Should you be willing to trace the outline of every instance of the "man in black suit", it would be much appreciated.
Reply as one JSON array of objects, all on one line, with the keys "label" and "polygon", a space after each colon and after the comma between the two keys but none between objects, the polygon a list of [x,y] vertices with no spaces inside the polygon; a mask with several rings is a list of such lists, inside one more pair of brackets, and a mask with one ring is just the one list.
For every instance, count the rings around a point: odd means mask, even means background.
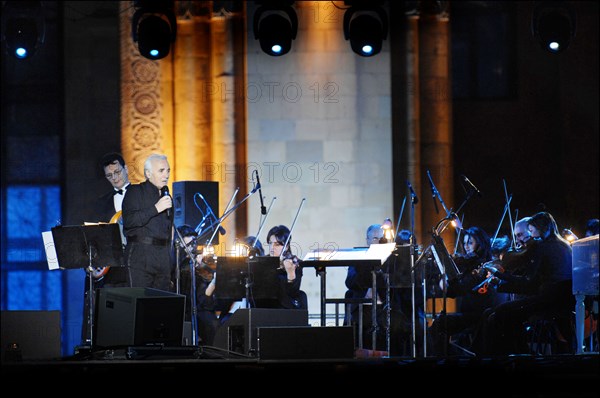
[{"label": "man in black suit", "polygon": [[[104,222],[116,222],[121,223],[121,209],[124,196],[130,184],[127,166],[122,156],[118,153],[113,152],[103,156],[100,163],[105,177],[111,185],[113,189],[98,197],[94,205],[94,217],[93,221]],[[106,267],[96,269],[91,272],[93,289],[115,287],[128,287],[126,267]],[[86,273],[85,287],[84,314],[82,337],[85,342],[89,343],[89,299],[88,297],[90,273]],[[123,233],[121,231],[123,247],[126,243]]]}]

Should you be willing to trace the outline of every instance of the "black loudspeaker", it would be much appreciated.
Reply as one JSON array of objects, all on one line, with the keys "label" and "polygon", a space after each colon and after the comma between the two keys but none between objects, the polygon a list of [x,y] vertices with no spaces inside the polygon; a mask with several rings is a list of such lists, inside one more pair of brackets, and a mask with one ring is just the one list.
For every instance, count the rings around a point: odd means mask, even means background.
[{"label": "black loudspeaker", "polygon": [[61,357],[61,338],[60,311],[1,311],[1,327],[2,361],[13,361],[33,359],[53,359]]},{"label": "black loudspeaker", "polygon": [[[174,219],[174,223],[176,227],[186,224],[197,230],[204,217],[205,221],[204,232],[212,224],[216,225],[215,220],[222,216],[219,212],[219,201],[218,182],[210,181],[181,181],[173,183]],[[219,233],[217,233],[213,241],[214,244],[218,244]],[[207,236],[205,240],[209,239],[214,229],[207,231]],[[214,213],[214,217],[210,215],[210,210]]]},{"label": "black loudspeaker", "polygon": [[250,356],[257,356],[257,332],[259,327],[276,326],[308,326],[308,310],[251,308],[249,309],[239,309],[233,313],[231,317],[217,330],[213,344],[217,347],[230,351],[239,353]]},{"label": "black loudspeaker", "polygon": [[260,359],[349,359],[354,358],[354,331],[352,326],[332,327],[262,327],[258,328],[257,337],[258,352]]},{"label": "black loudspeaker", "polygon": [[96,321],[94,325],[94,345],[102,347],[108,347],[138,345],[151,345],[182,346],[185,303],[185,296],[152,288],[127,288],[97,288],[96,313]]}]

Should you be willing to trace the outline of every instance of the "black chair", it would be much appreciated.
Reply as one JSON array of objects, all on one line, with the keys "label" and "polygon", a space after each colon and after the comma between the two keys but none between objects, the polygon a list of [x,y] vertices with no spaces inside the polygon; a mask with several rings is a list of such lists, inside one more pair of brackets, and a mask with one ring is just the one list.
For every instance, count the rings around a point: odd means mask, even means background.
[{"label": "black chair", "polygon": [[530,354],[539,356],[561,354],[575,354],[575,345],[574,321],[572,312],[547,311],[532,315],[525,323],[527,339]]}]

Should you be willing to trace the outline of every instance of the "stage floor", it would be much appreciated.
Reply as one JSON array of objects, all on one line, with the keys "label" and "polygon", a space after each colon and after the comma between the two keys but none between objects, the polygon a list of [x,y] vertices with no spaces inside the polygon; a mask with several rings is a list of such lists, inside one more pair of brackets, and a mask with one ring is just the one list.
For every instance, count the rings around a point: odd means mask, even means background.
[{"label": "stage floor", "polygon": [[291,360],[265,360],[232,355],[225,358],[220,350],[207,347],[184,347],[165,349],[130,347],[122,350],[81,353],[72,357],[50,360],[2,362],[2,379],[5,384],[22,385],[29,390],[47,391],[48,385],[45,381],[62,383],[89,382],[92,390],[132,382],[136,391],[158,392],[162,387],[185,388],[187,383],[201,390],[217,388],[224,393],[268,390],[277,386],[288,387],[288,393],[317,393],[327,391],[357,395],[361,390],[373,394],[382,394],[387,391],[428,398],[433,393],[451,393],[469,397],[491,396],[514,397],[599,397],[600,358],[597,353],[574,355],[536,356],[527,355],[490,358],[466,357],[426,358],[380,357],[347,359]]}]

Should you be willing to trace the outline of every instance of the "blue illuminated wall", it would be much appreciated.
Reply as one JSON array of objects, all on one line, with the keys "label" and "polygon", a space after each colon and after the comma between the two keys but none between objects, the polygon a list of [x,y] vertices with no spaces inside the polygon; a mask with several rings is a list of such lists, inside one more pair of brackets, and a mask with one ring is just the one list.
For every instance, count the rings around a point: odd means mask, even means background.
[{"label": "blue illuminated wall", "polygon": [[37,310],[46,311],[57,310],[61,312],[61,344],[63,356],[74,354],[74,347],[81,343],[81,328],[83,316],[83,292],[84,270],[48,270],[44,247],[41,235],[41,231],[49,231],[61,219],[60,188],[56,186],[46,186],[16,185],[7,187],[2,194],[6,205],[2,212],[3,233],[2,246],[2,295],[1,310]]}]

